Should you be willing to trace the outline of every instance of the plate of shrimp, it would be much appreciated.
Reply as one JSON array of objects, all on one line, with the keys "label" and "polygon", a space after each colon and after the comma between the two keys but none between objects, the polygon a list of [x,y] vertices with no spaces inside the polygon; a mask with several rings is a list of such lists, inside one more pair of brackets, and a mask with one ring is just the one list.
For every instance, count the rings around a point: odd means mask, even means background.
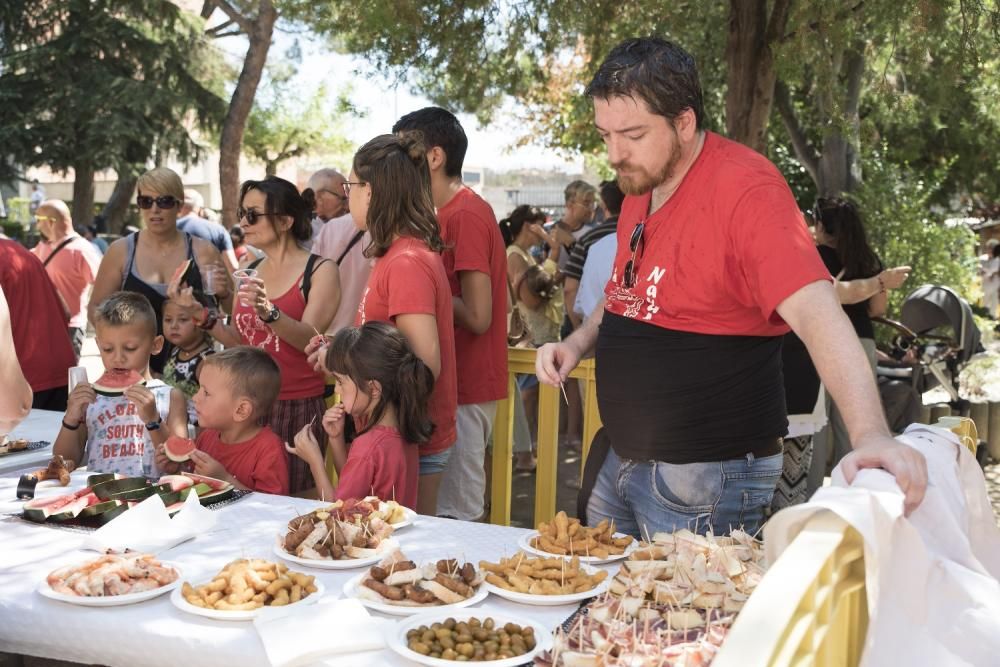
[{"label": "plate of shrimp", "polygon": [[177,587],[181,581],[181,570],[176,564],[158,561],[154,555],[130,552],[125,554],[107,554],[94,559],[62,567],[53,571],[38,585],[39,594],[54,600],[84,606],[117,606],[142,602],[162,595]]}]

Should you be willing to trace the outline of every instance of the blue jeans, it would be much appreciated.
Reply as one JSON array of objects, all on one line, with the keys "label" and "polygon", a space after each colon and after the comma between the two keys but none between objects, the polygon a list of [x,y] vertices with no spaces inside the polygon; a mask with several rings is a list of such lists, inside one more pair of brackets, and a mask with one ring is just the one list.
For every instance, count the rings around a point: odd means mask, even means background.
[{"label": "blue jeans", "polygon": [[613,520],[618,531],[643,539],[659,531],[671,532],[686,528],[704,535],[710,527],[714,535],[727,535],[733,529],[740,528],[754,535],[763,523],[782,469],[783,455],[779,454],[756,459],[750,454],[743,458],[725,461],[684,464],[673,464],[656,461],[638,461],[618,458],[612,447],[605,459],[587,505],[587,517],[589,525],[595,525],[602,519]]}]

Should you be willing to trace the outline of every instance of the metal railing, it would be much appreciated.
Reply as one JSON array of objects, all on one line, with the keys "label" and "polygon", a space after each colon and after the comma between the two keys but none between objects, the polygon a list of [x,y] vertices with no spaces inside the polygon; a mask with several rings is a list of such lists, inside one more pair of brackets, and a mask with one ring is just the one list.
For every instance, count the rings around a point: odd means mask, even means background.
[{"label": "metal railing", "polygon": [[[508,348],[508,398],[498,403],[493,439],[490,523],[509,526],[512,490],[512,462],[513,406],[510,399],[518,397],[514,384],[516,374],[535,374],[535,349]],[[534,523],[551,520],[556,512],[556,491],[557,487],[559,414],[562,400],[560,389],[540,383],[538,402],[537,462],[534,513]],[[602,425],[598,411],[594,359],[585,359],[568,376],[583,383],[583,424],[581,466],[585,463],[592,439]]]}]

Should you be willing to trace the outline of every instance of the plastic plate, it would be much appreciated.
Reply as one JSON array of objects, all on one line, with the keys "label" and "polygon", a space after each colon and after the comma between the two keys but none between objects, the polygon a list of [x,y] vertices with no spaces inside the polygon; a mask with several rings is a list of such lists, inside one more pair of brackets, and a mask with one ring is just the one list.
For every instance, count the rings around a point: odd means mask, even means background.
[{"label": "plastic plate", "polygon": [[107,607],[133,604],[149,600],[165,594],[179,587],[183,579],[183,573],[181,569],[176,563],[165,561],[160,561],[163,565],[171,567],[177,571],[178,577],[174,582],[151,590],[121,595],[97,596],[83,596],[67,595],[56,591],[51,588],[46,580],[41,581],[37,590],[41,595],[50,599],[80,606],[99,607]]},{"label": "plastic plate", "polygon": [[480,584],[474,595],[457,603],[446,605],[430,605],[416,606],[394,605],[360,596],[359,591],[362,579],[368,573],[363,573],[347,581],[342,589],[345,597],[357,599],[369,609],[390,615],[407,616],[459,609],[479,603],[487,597],[489,592],[484,585]]},{"label": "plastic plate", "polygon": [[399,544],[390,538],[382,541],[377,549],[376,555],[363,558],[358,558],[335,560],[302,558],[289,553],[279,544],[274,544],[274,553],[284,560],[306,567],[335,570],[344,569],[353,569],[373,565],[383,558],[385,554],[399,548]]},{"label": "plastic plate", "polygon": [[[173,589],[170,599],[174,606],[184,612],[216,620],[231,621],[247,621],[252,620],[260,614],[264,607],[247,611],[224,611],[199,607],[191,604],[183,597],[181,587]],[[315,604],[324,593],[325,587],[318,579],[313,582],[317,588],[316,592],[294,604],[299,605],[306,605]]]},{"label": "plastic plate", "polygon": [[[551,553],[532,546],[531,541],[539,535],[538,531],[532,531],[529,533],[525,534],[519,539],[518,544],[521,549],[535,555],[547,557],[559,557],[567,559],[573,558],[571,554],[564,555]],[[606,564],[625,559],[638,547],[638,542],[634,539],[631,544],[626,548],[622,554],[609,556],[608,558],[600,558],[578,554],[580,562],[592,565]],[[622,533],[615,533],[614,537],[618,538],[627,536]]]}]

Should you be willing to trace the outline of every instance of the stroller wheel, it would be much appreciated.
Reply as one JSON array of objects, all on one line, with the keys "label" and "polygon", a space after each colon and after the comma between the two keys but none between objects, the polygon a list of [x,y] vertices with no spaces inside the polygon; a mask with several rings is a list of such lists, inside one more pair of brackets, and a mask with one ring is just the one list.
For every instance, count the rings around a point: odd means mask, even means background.
[{"label": "stroller wheel", "polygon": [[988,456],[988,452],[986,443],[979,439],[976,450],[976,457],[977,461],[981,467],[985,467]]}]

